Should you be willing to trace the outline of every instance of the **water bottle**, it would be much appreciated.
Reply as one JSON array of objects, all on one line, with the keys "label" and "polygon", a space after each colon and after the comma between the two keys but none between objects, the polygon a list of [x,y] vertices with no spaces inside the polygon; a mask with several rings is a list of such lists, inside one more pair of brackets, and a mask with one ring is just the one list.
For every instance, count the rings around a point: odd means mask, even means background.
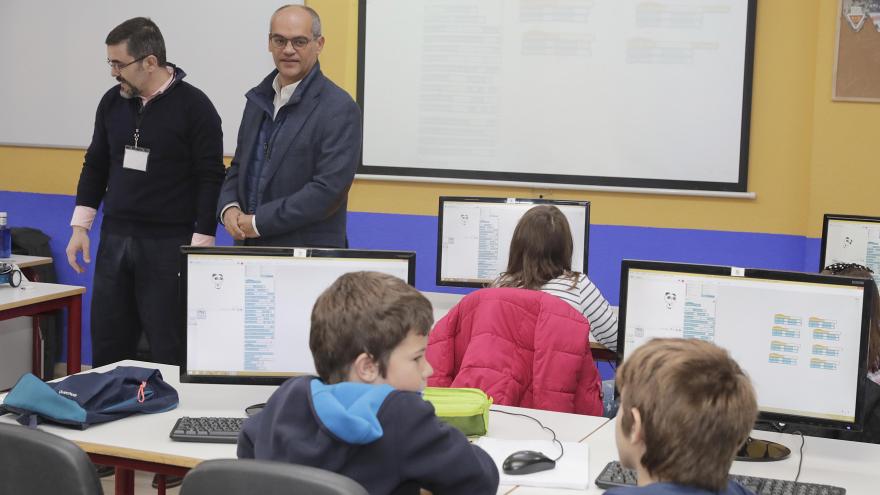
[{"label": "water bottle", "polygon": [[10,258],[12,254],[11,251],[11,232],[7,224],[7,212],[0,212],[0,258]]}]

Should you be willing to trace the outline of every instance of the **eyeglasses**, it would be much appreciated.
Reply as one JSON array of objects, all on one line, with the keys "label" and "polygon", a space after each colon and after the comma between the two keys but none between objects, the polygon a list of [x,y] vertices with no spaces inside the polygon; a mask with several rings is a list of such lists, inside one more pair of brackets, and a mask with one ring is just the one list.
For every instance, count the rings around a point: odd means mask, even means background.
[{"label": "eyeglasses", "polygon": [[133,64],[143,60],[150,55],[146,55],[127,63],[122,63],[118,61],[107,59],[107,62],[110,67],[116,71],[120,71],[125,68]]},{"label": "eyeglasses", "polygon": [[875,273],[871,269],[863,265],[854,263],[835,263],[824,268],[833,275],[836,275],[852,269],[861,270],[866,271],[870,273]]},{"label": "eyeglasses", "polygon": [[287,44],[291,43],[295,49],[301,49],[306,47],[309,43],[318,38],[310,38],[301,36],[292,38],[286,38],[277,34],[270,34],[269,39],[273,47],[277,49],[282,49],[286,48]]}]

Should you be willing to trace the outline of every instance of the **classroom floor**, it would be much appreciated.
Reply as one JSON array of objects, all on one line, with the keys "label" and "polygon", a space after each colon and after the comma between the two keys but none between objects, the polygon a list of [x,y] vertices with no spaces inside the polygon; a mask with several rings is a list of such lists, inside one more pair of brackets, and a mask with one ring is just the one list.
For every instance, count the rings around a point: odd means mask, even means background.
[{"label": "classroom floor", "polygon": [[[135,476],[135,484],[134,486],[136,495],[145,495],[158,493],[156,489],[152,488],[151,484],[154,474],[141,471],[136,471]],[[102,487],[105,495],[110,495],[115,493],[115,475],[101,478]],[[180,486],[166,490],[166,495],[178,495],[180,491]]]}]

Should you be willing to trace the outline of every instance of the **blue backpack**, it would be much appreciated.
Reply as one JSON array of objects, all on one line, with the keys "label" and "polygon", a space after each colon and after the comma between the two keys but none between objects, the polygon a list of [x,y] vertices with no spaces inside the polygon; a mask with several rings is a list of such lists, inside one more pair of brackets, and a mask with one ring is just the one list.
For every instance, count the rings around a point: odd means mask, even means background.
[{"label": "blue backpack", "polygon": [[163,380],[159,370],[137,367],[120,366],[108,372],[71,375],[57,382],[45,383],[31,373],[24,374],[5,398],[0,409],[0,415],[7,412],[18,414],[18,423],[33,426],[44,421],[77,427],[83,430],[90,425],[120,419],[135,413],[158,413],[174,409],[179,401],[177,391]]}]

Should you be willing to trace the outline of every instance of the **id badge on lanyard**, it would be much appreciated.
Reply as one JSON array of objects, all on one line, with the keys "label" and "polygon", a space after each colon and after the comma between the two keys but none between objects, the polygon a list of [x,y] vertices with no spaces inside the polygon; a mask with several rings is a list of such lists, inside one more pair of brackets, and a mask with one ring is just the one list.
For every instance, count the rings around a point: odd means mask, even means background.
[{"label": "id badge on lanyard", "polygon": [[138,113],[134,134],[134,146],[126,145],[124,155],[123,168],[147,172],[150,149],[137,146],[140,135],[139,129],[143,115],[143,108]]}]

